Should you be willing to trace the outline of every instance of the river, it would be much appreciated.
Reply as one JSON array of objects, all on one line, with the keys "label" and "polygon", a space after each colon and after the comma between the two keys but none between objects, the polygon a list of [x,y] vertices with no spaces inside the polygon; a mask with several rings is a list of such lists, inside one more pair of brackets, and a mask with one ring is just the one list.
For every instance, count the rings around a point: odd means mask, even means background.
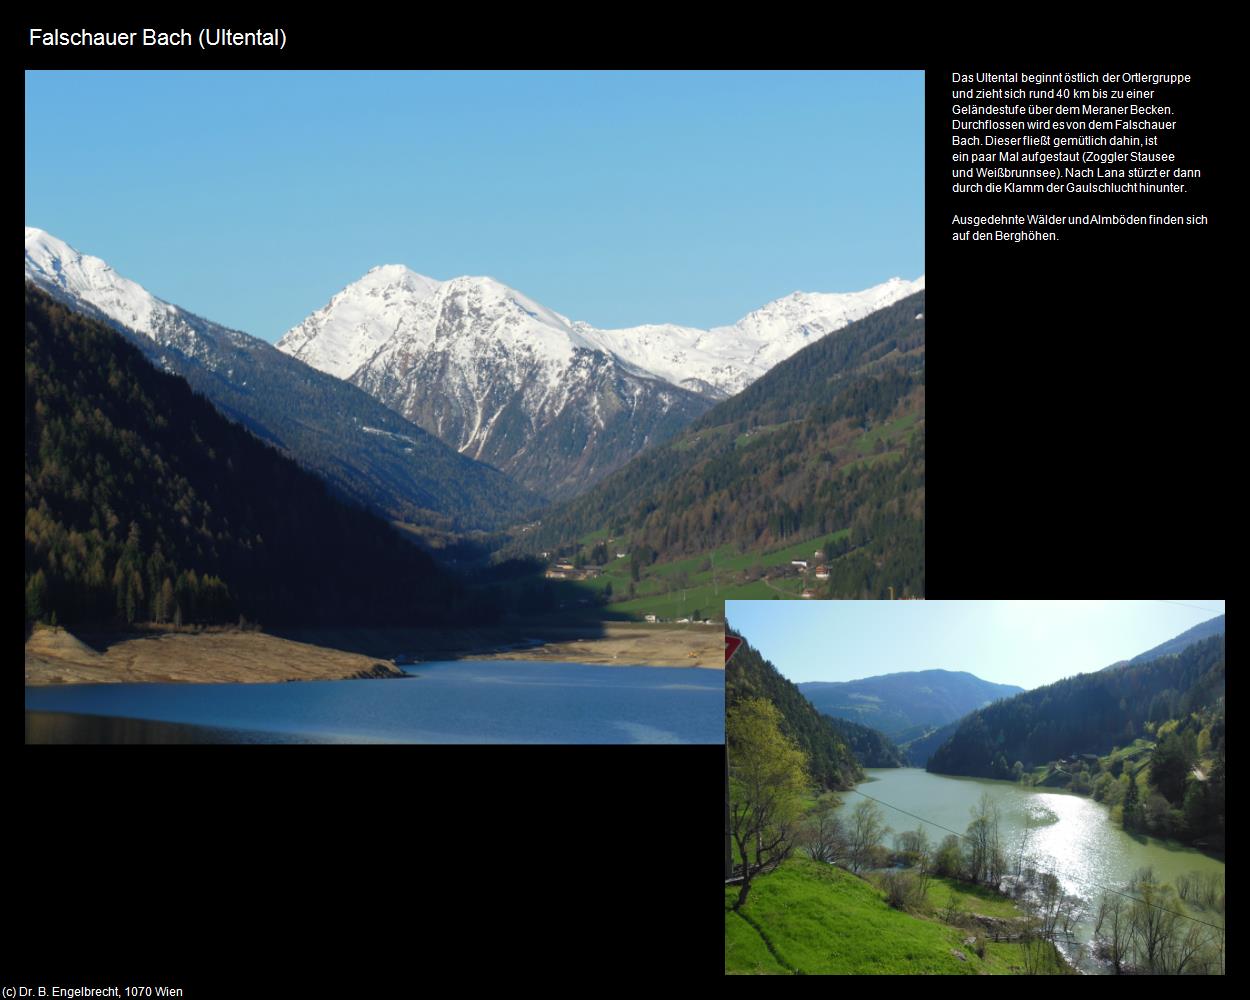
[{"label": "river", "polygon": [[461,661],[413,664],[403,668],[409,678],[254,684],[80,684],[25,688],[26,742],[216,742],[553,743],[724,743],[724,675],[720,670],[596,665],[534,661]]},{"label": "river", "polygon": [[[1033,857],[1036,868],[1054,871],[1067,894],[1079,896],[1086,903],[1086,917],[1077,928],[1076,941],[1087,946],[1092,937],[1093,920],[1102,886],[1122,888],[1140,866],[1153,866],[1158,881],[1174,883],[1177,876],[1194,871],[1225,873],[1225,864],[1198,851],[1155,838],[1128,834],[1108,819],[1108,808],[1088,797],[1049,789],[1034,789],[1009,782],[938,775],[914,768],[866,769],[867,781],[857,786],[857,790],[882,802],[893,833],[924,827],[934,847],[950,832],[964,833],[970,821],[970,810],[987,791],[998,801],[1000,812],[1000,838],[1012,868],[1027,832],[1023,855]],[[845,794],[839,811],[846,813],[861,800],[861,795]],[[1079,966],[1086,972],[1106,971],[1095,963],[1081,959]],[[929,821],[922,823],[900,809]]]}]

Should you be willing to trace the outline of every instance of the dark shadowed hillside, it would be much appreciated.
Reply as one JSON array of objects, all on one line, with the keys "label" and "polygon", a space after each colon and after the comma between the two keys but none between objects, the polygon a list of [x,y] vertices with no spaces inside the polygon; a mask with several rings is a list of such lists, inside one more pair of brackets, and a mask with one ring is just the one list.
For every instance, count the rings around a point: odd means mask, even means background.
[{"label": "dark shadowed hillside", "polygon": [[331,496],[321,480],[223,416],[180,377],[160,372],[113,328],[69,310],[28,285],[25,328],[25,590],[27,622],[230,622],[242,616],[265,623],[440,622],[466,614],[462,589],[426,556],[374,515]]}]

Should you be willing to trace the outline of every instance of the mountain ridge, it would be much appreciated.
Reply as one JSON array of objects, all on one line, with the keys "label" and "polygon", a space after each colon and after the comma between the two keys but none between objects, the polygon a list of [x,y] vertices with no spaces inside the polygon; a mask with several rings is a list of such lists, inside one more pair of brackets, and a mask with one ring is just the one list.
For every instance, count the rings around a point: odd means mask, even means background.
[{"label": "mountain ridge", "polygon": [[[924,274],[911,282],[897,276],[858,292],[794,292],[764,304],[730,325],[704,329],[669,323],[652,323],[620,328],[597,327],[584,321],[573,321],[492,277],[464,275],[442,280],[423,275],[401,264],[376,266],[335,293],[330,300],[280,337],[275,346],[339,378],[351,379],[377,348],[403,331],[403,310],[413,308],[447,285],[472,283],[497,285],[531,314],[560,327],[581,346],[605,351],[639,374],[664,379],[675,386],[700,382],[714,398],[727,398],[809,343],[926,287]],[[387,286],[410,295],[387,294]],[[373,344],[372,350],[362,349],[358,344]]]},{"label": "mountain ridge", "polygon": [[610,331],[572,320],[493,278],[466,275],[440,282],[396,264],[371,270],[278,339],[277,348],[349,381],[461,452],[505,471],[530,488],[559,501],[582,493],[644,449],[666,440],[703,413],[717,400],[733,394],[806,345],[924,285],[895,279],[856,294],[795,293],[756,310],[733,326],[704,331],[664,323]]},{"label": "mountain ridge", "polygon": [[464,586],[377,516],[334,496],[323,481],[225,416],[179,376],[161,371],[112,325],[74,311],[29,283],[26,287],[25,554],[26,620],[58,623],[234,623],[241,614],[265,624],[439,622],[462,618],[469,611]]},{"label": "mountain ridge", "polygon": [[373,270],[280,339],[276,347],[317,366],[332,366],[353,384],[465,455],[500,469],[534,491],[557,500],[584,490],[649,445],[667,438],[711,406],[711,401],[617,358],[583,335],[568,319],[492,278],[464,276],[439,283],[407,270]]},{"label": "mountain ridge", "polygon": [[1000,698],[1024,692],[1022,687],[986,681],[969,672],[931,669],[878,675],[847,682],[804,681],[798,685],[803,694],[823,713],[868,725],[894,739],[915,726],[942,727]]},{"label": "mountain ridge", "polygon": [[27,226],[25,274],[29,282],[79,312],[105,322],[123,334],[162,370],[181,375],[228,417],[283,450],[329,482],[339,494],[397,520],[445,530],[496,528],[522,520],[539,500],[495,469],[461,455],[357,388],[300,362],[262,340],[220,325],[162,300],[100,259],[81,252],[43,230]]}]

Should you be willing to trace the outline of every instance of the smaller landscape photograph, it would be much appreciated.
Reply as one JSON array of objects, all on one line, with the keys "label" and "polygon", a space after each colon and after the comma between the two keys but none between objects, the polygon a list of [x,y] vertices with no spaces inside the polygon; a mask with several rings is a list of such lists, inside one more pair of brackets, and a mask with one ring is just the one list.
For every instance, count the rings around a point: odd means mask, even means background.
[{"label": "smaller landscape photograph", "polygon": [[725,974],[1086,975],[1225,974],[1225,602],[1217,600],[849,601],[818,603],[728,601],[727,614],[725,828]]}]

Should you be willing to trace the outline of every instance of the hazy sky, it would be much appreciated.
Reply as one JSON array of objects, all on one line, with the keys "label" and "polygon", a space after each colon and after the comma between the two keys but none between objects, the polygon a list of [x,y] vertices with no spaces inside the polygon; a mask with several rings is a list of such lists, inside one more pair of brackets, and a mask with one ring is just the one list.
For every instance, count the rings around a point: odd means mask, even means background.
[{"label": "hazy sky", "polygon": [[826,602],[726,601],[726,619],[791,681],[844,681],[882,674],[925,669],[965,670],[983,679],[1032,689],[1078,673],[1090,672],[1134,656],[1224,612],[1224,601],[1182,600],[1175,602],[1153,601],[830,601]]},{"label": "hazy sky", "polygon": [[665,321],[704,327],[729,323],[790,291],[854,291],[896,276],[912,279],[923,273],[923,72],[27,72],[25,222],[101,258],[163,299],[268,340],[276,338],[376,264],[400,263],[440,280],[468,273],[491,275],[570,317],[606,327]]}]

